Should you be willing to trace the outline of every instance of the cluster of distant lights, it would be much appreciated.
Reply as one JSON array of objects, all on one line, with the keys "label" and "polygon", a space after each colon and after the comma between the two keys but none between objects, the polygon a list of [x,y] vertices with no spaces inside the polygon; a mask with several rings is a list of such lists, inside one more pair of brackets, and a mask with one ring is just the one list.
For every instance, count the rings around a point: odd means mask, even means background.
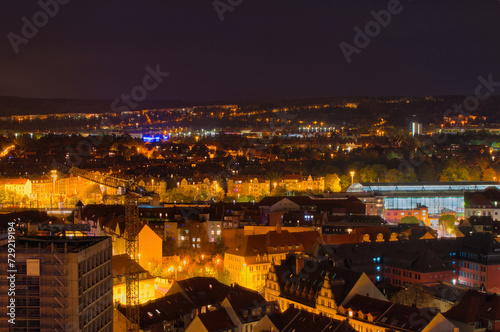
[{"label": "cluster of distant lights", "polygon": [[215,129],[210,131],[211,130],[206,130],[202,129],[201,131],[192,132],[190,131],[186,133],[187,132],[170,132],[170,135],[166,135],[166,130],[163,135],[159,134],[155,135],[147,134],[142,136],[142,137],[143,142],[150,143],[158,143],[162,141],[167,142],[170,138],[171,137],[177,137],[181,136],[186,137],[191,137],[192,134],[196,136],[197,139],[199,134],[203,137],[210,136],[216,136],[218,133]]},{"label": "cluster of distant lights", "polygon": [[305,127],[299,127],[299,131],[316,132],[322,132],[320,131],[326,132],[330,132],[335,131],[335,127],[317,127],[307,126]]},{"label": "cluster of distant lights", "polygon": [[164,141],[168,141],[169,137],[168,135],[143,135],[142,140],[147,143],[157,143],[163,140]]}]

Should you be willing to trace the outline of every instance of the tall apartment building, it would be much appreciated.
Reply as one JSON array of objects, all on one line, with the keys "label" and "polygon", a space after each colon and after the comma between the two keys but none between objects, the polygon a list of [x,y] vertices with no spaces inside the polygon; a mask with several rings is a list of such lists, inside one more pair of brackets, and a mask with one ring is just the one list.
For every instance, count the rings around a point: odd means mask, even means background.
[{"label": "tall apartment building", "polygon": [[[0,315],[0,330],[21,331],[113,331],[112,257],[111,239],[107,237],[86,237],[82,238],[56,237],[16,237],[15,250],[15,286],[14,295],[9,291],[13,285],[6,277],[11,275],[12,266],[8,266],[9,248],[6,238],[0,242]],[[15,299],[15,324],[9,323],[8,306]]]}]

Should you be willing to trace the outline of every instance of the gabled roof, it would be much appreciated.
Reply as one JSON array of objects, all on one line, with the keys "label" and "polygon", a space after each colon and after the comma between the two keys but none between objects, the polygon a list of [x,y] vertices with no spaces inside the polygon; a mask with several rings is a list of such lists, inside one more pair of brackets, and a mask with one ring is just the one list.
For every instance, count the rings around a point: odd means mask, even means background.
[{"label": "gabled roof", "polygon": [[464,194],[465,208],[482,208],[483,206],[488,207],[492,207],[494,206],[493,202],[497,202],[500,201],[500,190],[493,186],[489,187],[483,191],[479,192],[467,192]]},{"label": "gabled roof", "polygon": [[365,314],[371,313],[375,318],[379,317],[389,309],[394,303],[373,298],[356,294],[348,301],[341,306],[345,309],[350,309],[354,312],[361,312]]},{"label": "gabled roof", "polygon": [[315,231],[306,231],[302,232],[293,232],[292,235],[302,244],[305,251],[309,251],[314,245],[319,244],[324,244],[324,241],[319,232]]},{"label": "gabled roof", "polygon": [[[200,306],[222,302],[229,292],[231,287],[220,283],[217,279],[210,277],[196,277],[182,280],[177,280],[174,285],[177,284],[180,288],[182,294],[197,306]],[[167,294],[171,294],[170,290]],[[173,285],[171,289],[175,287]]]},{"label": "gabled roof", "polygon": [[395,304],[377,319],[377,323],[382,326],[388,326],[396,328],[396,330],[403,329],[413,331],[421,331],[434,317],[439,312],[429,309],[420,309],[415,307],[398,304]]},{"label": "gabled roof", "polygon": [[[277,253],[282,253],[292,251],[304,251],[304,247],[300,241],[291,233],[285,230],[280,231],[271,231],[265,234],[247,235],[238,243],[228,249],[225,253],[241,256],[252,256]],[[308,241],[311,239],[305,239]]]},{"label": "gabled roof", "polygon": [[140,266],[138,262],[134,261],[130,262],[128,254],[124,254],[120,255],[116,255],[112,256],[112,273],[114,278],[114,283],[125,283],[125,276],[127,272],[127,264],[132,263],[131,272],[142,274],[139,277],[140,280],[147,279],[154,279],[154,277],[146,270]]},{"label": "gabled roof", "polygon": [[[241,323],[250,322],[254,322],[259,320],[265,312],[265,307],[271,304],[266,301],[263,296],[259,294],[259,292],[246,288],[236,284],[231,289],[228,295],[227,294],[227,299],[234,310],[239,319]],[[261,309],[261,313],[256,316],[253,316],[253,309]]]},{"label": "gabled roof", "polygon": [[311,270],[308,262],[304,261],[304,267],[297,275],[295,264],[295,255],[290,255],[281,266],[276,266],[276,273],[281,292],[281,296],[306,305],[312,307],[316,307],[316,299],[326,277],[329,281],[333,295],[333,297],[338,304],[342,303],[361,277],[362,273],[332,266],[328,261],[317,263],[317,268]]},{"label": "gabled roof", "polygon": [[225,308],[219,308],[219,309],[207,312],[198,316],[201,321],[207,330],[209,332],[213,332],[226,331],[231,330],[236,327],[232,321]]},{"label": "gabled roof", "polygon": [[111,216],[108,218],[104,218],[102,217],[98,219],[100,226],[102,226],[104,222],[104,227],[109,229],[113,231],[117,231],[117,229],[120,233],[120,235],[123,235],[125,226],[125,220],[123,216]]},{"label": "gabled roof", "polygon": [[467,323],[468,324],[480,321],[480,319],[494,320],[500,320],[500,295],[494,293],[490,294],[483,293],[473,290],[469,290],[463,297],[460,302],[443,314],[446,318],[461,322]]},{"label": "gabled roof", "polygon": [[358,268],[363,270],[372,265],[374,258],[383,258],[384,264],[409,270],[413,270],[424,273],[434,271],[448,271],[453,269],[440,258],[440,255],[448,255],[450,252],[455,251],[459,248],[459,244],[457,240],[442,240],[433,239],[429,240],[403,240],[392,242],[380,242],[374,243],[368,242],[347,244],[320,246],[317,249],[316,256],[320,257],[328,254],[330,259],[334,260],[338,266],[344,266],[350,269]]},{"label": "gabled roof", "polygon": [[273,322],[281,332],[305,332],[320,331],[343,332],[354,332],[355,330],[348,322],[330,318],[322,315],[319,315],[302,310],[297,309],[293,307],[289,307],[281,316],[280,318],[276,317],[271,318]]},{"label": "gabled roof", "polygon": [[[143,330],[146,327],[157,325],[162,325],[163,321],[175,321],[182,318],[183,315],[190,314],[197,307],[191,303],[181,294],[177,292],[177,294],[168,295],[158,299],[150,301],[144,304],[139,304],[140,321],[140,325]],[[126,305],[121,305],[117,308],[122,314],[126,316]]]},{"label": "gabled roof", "polygon": [[353,319],[364,320],[364,317],[358,317],[359,311],[364,315],[370,314],[373,318],[373,324],[390,329],[409,331],[421,331],[432,319],[437,313],[427,309],[419,309],[415,307],[398,304],[372,298],[362,295],[356,294],[346,303],[342,305],[343,309],[353,310]]},{"label": "gabled roof", "polygon": [[[112,270],[113,276],[121,275],[125,275],[126,273],[126,267],[129,262],[130,262],[128,254],[123,254],[119,255],[116,255],[112,256]],[[139,265],[136,261],[132,261],[131,263],[133,264],[132,272],[147,272],[147,270],[146,270]]]},{"label": "gabled roof", "polygon": [[488,264],[495,263],[499,261],[500,243],[496,241],[494,236],[488,233],[477,233],[470,236],[466,236],[462,238],[462,244],[460,249],[467,252],[480,255],[484,257],[484,262]]},{"label": "gabled roof", "polygon": [[431,286],[423,285],[425,291],[431,294],[435,297],[449,302],[454,303],[461,299],[465,294],[467,292],[468,288],[458,285],[454,285],[443,282],[439,282],[441,283]]},{"label": "gabled roof", "polygon": [[267,196],[262,199],[258,204],[259,207],[264,206],[271,206],[285,199],[287,199],[299,205],[306,205],[311,201],[309,197],[305,196],[289,196],[285,197],[281,196]]},{"label": "gabled roof", "polygon": [[28,179],[5,179],[4,182],[5,185],[24,185],[30,180]]},{"label": "gabled roof", "polygon": [[452,270],[452,267],[448,266],[441,258],[432,251],[426,247],[420,248],[415,248],[408,246],[407,247],[399,246],[400,247],[394,248],[387,253],[383,259],[387,266],[398,267],[423,273],[445,271]]},{"label": "gabled roof", "polygon": [[487,198],[481,193],[477,193],[472,196],[468,202],[467,207],[472,208],[490,208],[491,206],[491,201]]}]

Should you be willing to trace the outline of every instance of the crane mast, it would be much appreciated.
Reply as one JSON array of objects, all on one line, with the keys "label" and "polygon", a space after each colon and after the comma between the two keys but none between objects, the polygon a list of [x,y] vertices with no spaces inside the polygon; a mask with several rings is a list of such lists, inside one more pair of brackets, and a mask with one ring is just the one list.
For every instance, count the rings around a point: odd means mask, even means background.
[{"label": "crane mast", "polygon": [[99,174],[73,167],[72,167],[69,172],[88,180],[108,187],[117,188],[120,195],[125,195],[125,248],[128,255],[129,255],[126,267],[126,305],[127,327],[127,332],[138,332],[140,328],[139,295],[139,272],[133,269],[137,266],[139,259],[138,236],[141,226],[139,219],[139,209],[137,203],[138,198],[151,198],[158,195],[147,191],[132,181],[122,179],[106,175]]}]

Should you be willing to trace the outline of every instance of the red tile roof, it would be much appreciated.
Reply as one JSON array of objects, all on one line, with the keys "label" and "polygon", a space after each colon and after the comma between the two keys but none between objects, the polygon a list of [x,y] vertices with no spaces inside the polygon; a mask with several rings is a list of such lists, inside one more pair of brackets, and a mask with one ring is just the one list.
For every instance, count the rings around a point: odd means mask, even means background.
[{"label": "red tile roof", "polygon": [[284,230],[282,231],[271,231],[265,234],[249,235],[245,236],[242,240],[233,247],[229,248],[226,253],[241,256],[252,256],[277,253],[286,253],[290,251],[304,251],[304,245],[295,237],[293,233]]},{"label": "red tile roof", "polygon": [[460,302],[453,307],[444,314],[446,318],[461,322],[467,323],[468,324],[480,321],[481,319],[494,320],[500,320],[500,295],[494,293],[490,294],[483,293],[473,290],[469,290],[463,297]]},{"label": "red tile roof", "polygon": [[22,185],[26,184],[26,182],[30,180],[26,179],[5,179],[4,182],[5,180],[4,184],[9,185]]}]

